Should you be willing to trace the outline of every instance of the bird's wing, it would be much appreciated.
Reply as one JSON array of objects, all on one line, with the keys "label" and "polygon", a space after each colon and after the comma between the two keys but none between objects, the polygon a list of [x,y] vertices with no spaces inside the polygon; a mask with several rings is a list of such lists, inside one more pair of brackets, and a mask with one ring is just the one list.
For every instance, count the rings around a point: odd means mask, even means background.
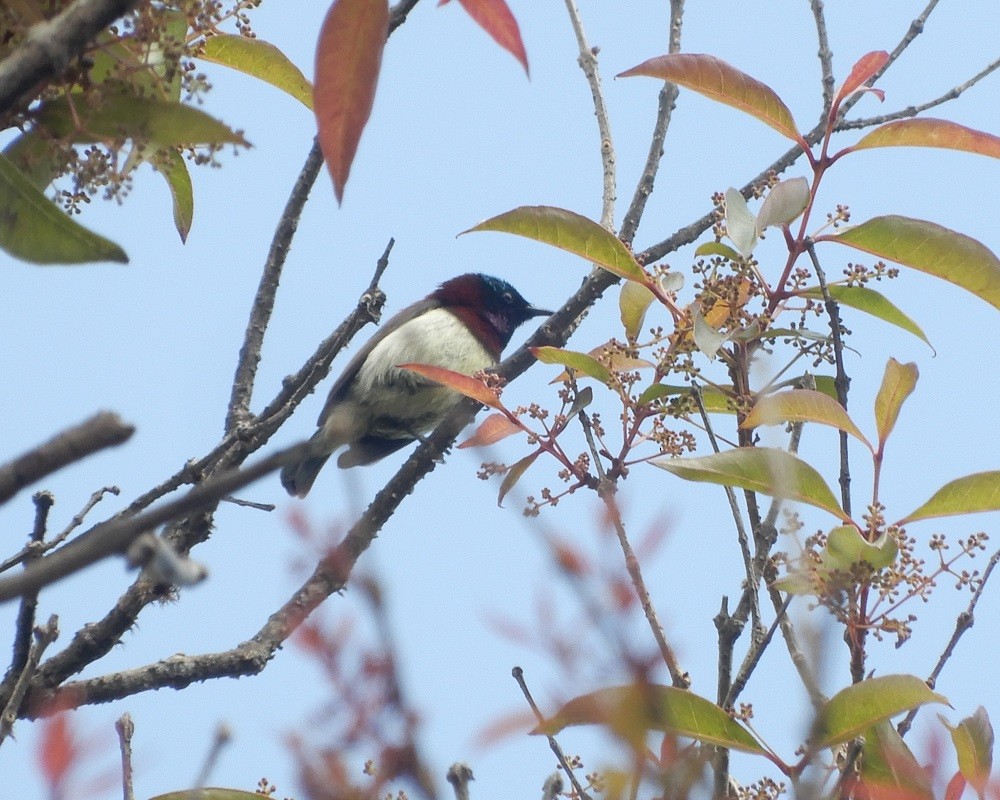
[{"label": "bird's wing", "polygon": [[374,348],[393,331],[418,316],[441,305],[437,300],[426,298],[403,309],[383,324],[380,328],[353,357],[331,388],[326,402],[319,416],[318,423],[321,427],[333,407],[344,399],[348,388],[363,364]]}]

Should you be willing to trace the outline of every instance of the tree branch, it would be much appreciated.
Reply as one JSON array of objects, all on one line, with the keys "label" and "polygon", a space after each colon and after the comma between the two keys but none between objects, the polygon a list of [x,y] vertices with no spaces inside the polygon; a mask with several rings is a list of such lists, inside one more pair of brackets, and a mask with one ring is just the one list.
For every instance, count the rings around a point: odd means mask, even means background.
[{"label": "tree branch", "polygon": [[25,39],[0,65],[0,115],[5,114],[38,92],[40,85],[62,72],[96,35],[139,4],[139,0],[77,0],[52,19],[37,23],[29,30]]},{"label": "tree branch", "polygon": [[4,503],[24,488],[69,464],[101,450],[126,442],[135,431],[135,427],[122,421],[117,414],[110,412],[100,412],[86,421],[64,431],[45,443],[0,467],[0,504]]}]

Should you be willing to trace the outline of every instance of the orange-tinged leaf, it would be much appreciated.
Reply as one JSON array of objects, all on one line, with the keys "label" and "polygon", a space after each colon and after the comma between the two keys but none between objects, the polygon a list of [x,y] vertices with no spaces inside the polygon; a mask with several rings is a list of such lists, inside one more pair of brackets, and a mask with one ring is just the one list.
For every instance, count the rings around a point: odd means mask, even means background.
[{"label": "orange-tinged leaf", "polygon": [[486,220],[461,233],[490,231],[514,234],[538,241],[578,255],[620,277],[646,284],[649,279],[630,251],[616,236],[593,221],[574,212],[550,206],[522,206]]},{"label": "orange-tinged leaf", "polygon": [[570,700],[553,716],[537,726],[531,733],[553,735],[570,725],[603,725],[627,741],[643,745],[648,731],[657,730],[689,737],[705,743],[765,756],[765,751],[752,734],[715,704],[687,690],[659,685],[626,685],[606,688]]},{"label": "orange-tinged leaf", "polygon": [[741,110],[757,118],[783,135],[801,144],[805,144],[786,105],[771,88],[723,61],[710,55],[696,54],[669,54],[651,59],[622,73],[618,77],[641,75],[662,79],[698,92],[710,98]]},{"label": "orange-tinged leaf", "polygon": [[317,119],[319,139],[327,166],[332,177],[338,202],[342,200],[344,189],[361,136],[372,110],[384,46],[388,30],[388,6],[385,0],[334,0],[323,24],[317,48],[313,102]]},{"label": "orange-tinged leaf", "polygon": [[901,364],[891,357],[886,366],[882,383],[876,398],[874,409],[881,450],[896,422],[902,405],[915,388],[919,375],[918,369],[915,363]]},{"label": "orange-tinged leaf", "polygon": [[893,726],[887,721],[882,721],[866,731],[863,736],[862,756],[859,762],[862,791],[853,793],[855,797],[880,798],[902,800],[934,800],[930,777],[924,770]]},{"label": "orange-tinged leaf", "polygon": [[831,426],[849,433],[871,449],[871,445],[841,405],[823,392],[806,389],[796,389],[761,397],[743,422],[741,427],[750,429],[762,425],[771,425],[787,422],[812,422]]},{"label": "orange-tinged leaf", "polygon": [[498,409],[502,408],[496,393],[482,381],[474,377],[457,372],[441,367],[424,364],[406,363],[398,366],[421,375],[475,400],[489,407]]},{"label": "orange-tinged leaf", "polygon": [[497,505],[502,507],[502,503],[507,494],[513,489],[524,473],[538,457],[542,451],[538,450],[524,457],[510,467],[502,482],[498,492]]},{"label": "orange-tinged leaf", "polygon": [[260,794],[242,790],[218,787],[206,787],[195,789],[186,789],[156,796],[149,800],[254,800],[260,798]]},{"label": "orange-tinged leaf", "polygon": [[[458,0],[474,21],[504,49],[511,53],[522,65],[526,73],[530,75],[527,57],[517,21],[505,0]],[[440,1],[438,6],[446,4]]]},{"label": "orange-tinged leaf", "polygon": [[822,477],[814,468],[791,453],[775,448],[745,447],[701,457],[657,459],[649,462],[686,480],[712,483],[760,492],[771,496],[800,501],[824,509],[843,521],[850,522],[850,518],[842,509]]},{"label": "orange-tinged leaf", "polygon": [[917,520],[992,511],[1000,511],[1000,471],[988,471],[965,476],[950,482],[937,491],[928,501],[897,523],[901,525]]},{"label": "orange-tinged leaf", "polygon": [[889,58],[889,54],[884,51],[874,51],[864,55],[856,62],[844,83],[837,92],[831,111],[835,114],[843,99],[867,83],[871,77],[885,66]]},{"label": "orange-tinged leaf", "polygon": [[888,675],[859,682],[840,691],[820,709],[817,724],[817,747],[832,747],[854,738],[878,723],[898,714],[928,703],[947,703],[946,698],[933,692],[923,680],[911,675]]},{"label": "orange-tinged leaf", "polygon": [[523,430],[500,411],[487,416],[479,426],[473,435],[458,445],[459,449],[477,446],[488,446]]},{"label": "orange-tinged leaf", "polygon": [[915,118],[886,123],[872,130],[852,147],[846,148],[848,152],[857,150],[882,147],[929,147],[951,149],[1000,158],[1000,137],[946,120],[930,118]]},{"label": "orange-tinged leaf", "polygon": [[950,282],[976,295],[996,308],[1000,309],[1000,261],[994,253],[977,240],[934,223],[893,215],[874,218],[838,234],[817,236],[815,241],[834,241],[922,271]]}]

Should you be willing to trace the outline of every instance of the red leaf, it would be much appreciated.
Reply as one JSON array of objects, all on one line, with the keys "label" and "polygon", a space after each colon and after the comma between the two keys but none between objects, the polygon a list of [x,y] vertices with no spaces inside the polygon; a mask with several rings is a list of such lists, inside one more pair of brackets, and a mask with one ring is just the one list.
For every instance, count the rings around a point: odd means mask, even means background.
[{"label": "red leaf", "polygon": [[313,103],[317,119],[319,139],[327,166],[333,179],[336,197],[340,202],[361,135],[371,113],[388,27],[388,7],[385,0],[335,0],[323,23],[317,48]]},{"label": "red leaf", "polygon": [[959,800],[966,786],[966,781],[960,771],[955,773],[947,785],[945,795],[945,800]]},{"label": "red leaf", "polygon": [[[503,48],[512,54],[521,64],[530,77],[527,57],[517,22],[505,0],[458,0],[477,24],[485,31]],[[445,4],[449,0],[440,0],[439,6]]]},{"label": "red leaf", "polygon": [[441,367],[423,364],[411,363],[397,365],[402,369],[406,369],[447,387],[492,408],[502,408],[496,392],[479,379]]},{"label": "red leaf", "polygon": [[59,713],[44,720],[40,741],[40,767],[53,796],[60,794],[66,784],[69,775],[74,766],[78,764],[81,753],[68,713]]},{"label": "red leaf", "polygon": [[851,72],[837,93],[831,108],[831,115],[835,115],[840,105],[845,98],[863,85],[876,73],[884,67],[890,57],[886,51],[873,51],[861,57],[854,65]]},{"label": "red leaf", "polygon": [[473,435],[457,446],[460,449],[476,446],[488,446],[521,431],[521,427],[502,413],[498,412],[489,415],[481,424]]}]

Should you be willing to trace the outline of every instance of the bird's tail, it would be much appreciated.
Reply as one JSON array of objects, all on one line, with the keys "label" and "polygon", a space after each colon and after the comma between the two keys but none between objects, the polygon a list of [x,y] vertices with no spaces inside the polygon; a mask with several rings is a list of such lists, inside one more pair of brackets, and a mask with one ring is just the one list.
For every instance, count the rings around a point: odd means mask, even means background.
[{"label": "bird's tail", "polygon": [[288,464],[281,469],[280,479],[283,486],[290,495],[304,498],[309,492],[322,468],[330,456],[329,452],[328,454],[308,456],[297,462]]}]

